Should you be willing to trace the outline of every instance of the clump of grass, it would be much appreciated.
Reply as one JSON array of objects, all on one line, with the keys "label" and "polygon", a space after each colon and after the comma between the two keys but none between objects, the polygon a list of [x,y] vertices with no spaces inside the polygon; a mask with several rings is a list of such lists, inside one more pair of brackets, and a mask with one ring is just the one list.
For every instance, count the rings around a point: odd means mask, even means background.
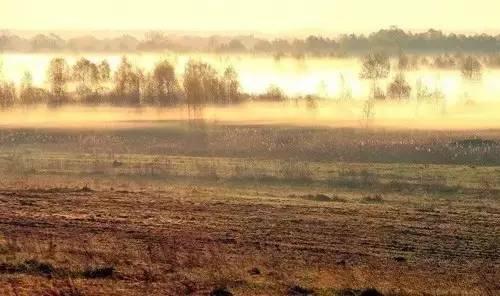
[{"label": "clump of grass", "polygon": [[301,196],[302,199],[320,202],[332,202],[337,201],[342,202],[340,201],[345,201],[344,199],[334,195],[330,196],[326,194],[308,194],[310,195]]},{"label": "clump of grass", "polygon": [[96,279],[101,278],[108,278],[113,276],[115,272],[115,268],[112,266],[107,266],[105,267],[91,267],[86,269],[82,272],[82,276],[86,278]]},{"label": "clump of grass", "polygon": [[45,262],[41,262],[35,259],[30,259],[23,262],[15,263],[0,263],[0,273],[23,273],[39,275],[46,276],[50,276],[54,274],[57,270],[50,264]]},{"label": "clump of grass", "polygon": [[383,196],[379,194],[374,194],[376,195],[369,195],[362,198],[361,201],[364,203],[383,203],[384,201]]},{"label": "clump of grass", "polygon": [[85,185],[78,191],[83,192],[92,192],[95,190],[92,190],[87,184]]}]

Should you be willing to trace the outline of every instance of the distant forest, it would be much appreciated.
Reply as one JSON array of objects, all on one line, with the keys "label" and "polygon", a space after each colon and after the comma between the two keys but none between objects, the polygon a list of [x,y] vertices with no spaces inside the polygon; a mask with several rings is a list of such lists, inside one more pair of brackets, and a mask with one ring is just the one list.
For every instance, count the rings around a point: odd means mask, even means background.
[{"label": "distant forest", "polygon": [[326,38],[319,36],[310,36],[304,39],[276,39],[270,40],[248,36],[229,37],[221,36],[213,36],[209,37],[168,35],[159,31],[147,32],[143,38],[139,39],[130,35],[123,35],[119,37],[99,39],[89,35],[66,39],[54,34],[39,34],[30,38],[25,38],[12,34],[7,31],[0,31],[0,51],[19,52],[60,52],[67,51],[90,52],[126,52],[149,51],[206,52],[237,53],[249,53],[279,55],[286,55],[298,57],[306,55],[315,56],[329,56],[344,57],[361,55],[374,50],[383,51],[393,56],[402,52],[419,54],[448,53],[495,53],[500,52],[500,35],[495,36],[486,34],[467,35],[450,33],[446,34],[441,31],[432,29],[422,33],[406,32],[396,27],[386,29],[380,30],[367,36],[354,34],[342,35],[337,38]]}]

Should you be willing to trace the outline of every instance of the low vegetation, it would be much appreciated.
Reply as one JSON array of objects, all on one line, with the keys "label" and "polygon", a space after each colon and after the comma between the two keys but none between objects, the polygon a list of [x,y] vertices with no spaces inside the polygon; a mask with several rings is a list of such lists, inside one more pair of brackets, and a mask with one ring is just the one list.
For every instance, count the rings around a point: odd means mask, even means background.
[{"label": "low vegetation", "polygon": [[495,231],[498,226],[499,164],[497,146],[500,136],[496,131],[470,132],[413,131],[409,140],[409,131],[230,125],[207,124],[200,126],[175,122],[139,127],[96,130],[76,128],[0,128],[0,217],[0,291],[5,295],[89,296],[96,295],[394,295],[430,294],[497,295],[498,257]]}]

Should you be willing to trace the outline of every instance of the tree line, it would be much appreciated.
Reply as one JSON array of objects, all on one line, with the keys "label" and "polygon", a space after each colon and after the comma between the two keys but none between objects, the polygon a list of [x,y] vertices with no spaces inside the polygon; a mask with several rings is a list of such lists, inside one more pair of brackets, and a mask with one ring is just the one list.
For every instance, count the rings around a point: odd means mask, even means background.
[{"label": "tree line", "polygon": [[106,59],[97,64],[85,58],[80,59],[71,67],[64,58],[55,58],[51,60],[46,71],[46,88],[34,86],[32,74],[26,71],[18,87],[12,82],[0,80],[0,107],[9,107],[17,104],[24,105],[46,104],[52,106],[57,106],[67,104],[107,104],[119,106],[172,106],[182,104],[197,106],[209,104],[216,104],[223,105],[240,103],[250,99],[266,101],[280,101],[285,100],[285,96],[281,90],[273,87],[266,93],[259,95],[251,95],[243,93],[241,89],[238,74],[234,68],[230,66],[220,73],[210,64],[200,61],[191,60],[186,64],[182,81],[178,79],[174,67],[168,60],[159,61],[149,73],[135,66],[124,56],[115,72],[111,68]]},{"label": "tree line", "polygon": [[386,28],[368,35],[358,34],[345,34],[335,38],[330,38],[312,35],[302,39],[290,39],[278,38],[271,40],[251,36],[239,36],[235,37],[219,36],[202,37],[196,36],[170,36],[162,32],[154,31],[146,33],[143,38],[139,39],[131,35],[125,35],[114,38],[104,38],[100,39],[93,36],[83,36],[65,39],[55,34],[39,34],[29,38],[25,38],[12,34],[7,31],[0,33],[0,51],[40,52],[49,51],[84,51],[107,52],[158,51],[193,51],[216,52],[255,53],[301,57],[305,55],[322,56],[341,56],[363,55],[373,50],[382,50],[395,56],[400,51],[411,53],[480,53],[495,54],[500,51],[500,35],[477,34],[471,35],[450,33],[446,34],[441,31],[432,29],[419,33],[408,32],[396,27]]},{"label": "tree line", "polygon": [[[185,66],[184,73],[181,80],[177,77],[174,66],[167,60],[159,61],[150,72],[145,71],[135,66],[124,56],[114,73],[106,60],[95,63],[83,57],[70,66],[64,58],[55,58],[51,60],[46,71],[46,88],[35,86],[31,74],[26,72],[19,85],[0,79],[0,107],[10,107],[17,104],[26,105],[44,104],[55,106],[66,104],[88,104],[92,105],[105,104],[120,106],[172,106],[182,104],[190,106],[200,106],[209,104],[222,105],[236,104],[250,100],[259,101],[278,102],[287,101],[287,97],[279,87],[270,86],[266,92],[258,95],[247,94],[242,91],[237,71],[230,66],[220,73],[210,64],[200,61],[190,60]],[[405,78],[405,73],[408,69],[405,55],[401,54],[393,67],[389,55],[382,52],[374,52],[363,56],[359,78],[371,82],[371,94],[369,99],[378,100],[390,99],[400,101],[410,99],[413,89]],[[460,59],[460,70],[464,79],[472,81],[481,79],[483,65],[473,56],[466,56]],[[415,88],[415,94],[418,99],[439,100],[445,96],[440,91],[427,89],[420,81]],[[337,98],[344,101],[352,98],[352,92],[342,78],[340,85],[341,89]],[[303,98],[308,106],[315,106],[315,101],[320,98],[315,95],[309,95]],[[388,78],[391,73],[395,73],[384,91],[378,81]]]}]

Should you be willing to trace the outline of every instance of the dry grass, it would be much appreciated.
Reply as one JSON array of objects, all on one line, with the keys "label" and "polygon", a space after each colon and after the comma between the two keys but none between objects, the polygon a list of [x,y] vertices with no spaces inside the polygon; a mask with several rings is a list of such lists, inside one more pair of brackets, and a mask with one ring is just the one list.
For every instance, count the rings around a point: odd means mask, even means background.
[{"label": "dry grass", "polygon": [[[254,189],[177,185],[165,191],[135,191],[29,190],[1,191],[0,198],[2,203],[1,286],[7,286],[7,280],[17,279],[23,288],[34,291],[51,283],[69,278],[75,281],[76,289],[85,295],[136,295],[148,290],[148,294],[164,295],[165,291],[203,294],[218,288],[225,288],[237,295],[283,295],[292,286],[306,287],[322,295],[335,295],[335,291],[373,287],[386,294],[411,295],[417,291],[435,294],[459,293],[478,296],[488,289],[498,290],[493,283],[499,277],[495,227],[498,223],[498,207],[496,203],[485,204],[480,200],[440,201],[413,196],[411,204],[406,202],[407,196],[384,197],[383,202],[367,202],[355,193],[345,192],[341,203],[289,197],[293,191],[284,187],[271,188],[256,193]],[[20,200],[32,200],[32,205],[21,205]],[[22,282],[33,277],[37,278],[36,282]],[[454,228],[454,234],[450,236],[449,228]]]},{"label": "dry grass", "polygon": [[[265,152],[259,148],[251,156],[242,142],[239,147],[226,141],[223,151],[211,135],[199,140],[199,131],[180,131],[175,135],[153,129],[148,132],[131,130],[97,134],[86,148],[71,149],[89,132],[63,130],[55,131],[27,131],[22,141],[21,130],[0,130],[4,145],[0,150],[0,295],[76,296],[80,295],[248,295],[375,295],[374,290],[385,295],[495,295],[499,293],[500,265],[498,247],[500,219],[498,168],[494,166],[450,165],[447,158],[438,165],[415,164],[411,153],[406,161],[397,163],[337,162],[335,157],[341,157],[342,149],[332,152],[319,147],[319,140],[306,143],[290,137],[291,131],[268,138],[277,150]],[[165,144],[168,137],[170,147],[163,153],[150,154],[147,147]],[[169,149],[190,142],[181,156]],[[303,158],[304,150],[319,152],[308,159]],[[320,132],[297,129],[295,135]],[[283,148],[275,143],[294,143],[298,145]],[[343,139],[347,143],[354,134],[348,133]],[[278,157],[272,156],[286,149],[287,153]],[[384,151],[389,156],[394,150],[389,147]],[[264,128],[256,133],[263,135],[269,131]],[[15,139],[6,144],[7,134]],[[50,139],[43,145],[40,139]]]}]

